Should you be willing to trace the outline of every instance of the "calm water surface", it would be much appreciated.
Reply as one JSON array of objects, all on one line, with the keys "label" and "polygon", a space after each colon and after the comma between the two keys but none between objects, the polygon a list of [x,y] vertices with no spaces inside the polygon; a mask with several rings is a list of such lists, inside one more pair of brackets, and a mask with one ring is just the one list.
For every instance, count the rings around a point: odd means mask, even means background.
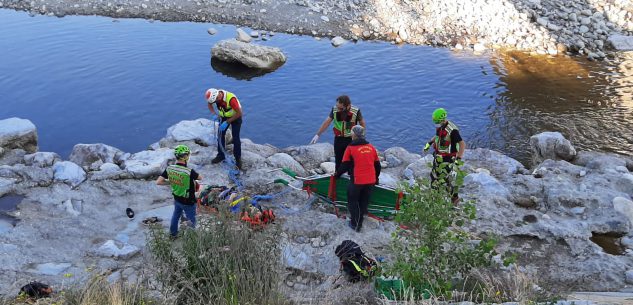
[{"label": "calm water surface", "polygon": [[[76,143],[105,143],[129,152],[141,151],[164,136],[168,127],[180,121],[209,116],[203,96],[207,87],[225,88],[237,94],[245,110],[243,136],[257,142],[283,146],[307,144],[340,94],[349,94],[354,104],[360,106],[367,122],[369,140],[381,149],[397,145],[418,152],[434,130],[429,116],[435,107],[447,107],[451,119],[458,124],[469,146],[496,149],[522,161],[528,161],[528,137],[542,131],[561,131],[579,148],[630,154],[633,150],[633,104],[630,87],[633,82],[633,60],[624,59],[608,64],[562,58],[531,57],[514,53],[478,56],[437,48],[414,46],[396,46],[386,43],[368,42],[350,43],[334,49],[327,40],[318,41],[310,37],[277,34],[269,41],[256,42],[281,48],[288,57],[288,62],[275,72],[263,75],[259,74],[236,73],[220,63],[210,62],[210,49],[216,42],[235,36],[234,26],[187,23],[168,23],[97,17],[29,17],[26,13],[0,9],[0,118],[17,117],[30,119],[38,128],[41,151],[56,151],[66,158]],[[206,29],[212,26],[220,30],[216,36],[207,35]],[[332,141],[330,131],[321,141]]]}]

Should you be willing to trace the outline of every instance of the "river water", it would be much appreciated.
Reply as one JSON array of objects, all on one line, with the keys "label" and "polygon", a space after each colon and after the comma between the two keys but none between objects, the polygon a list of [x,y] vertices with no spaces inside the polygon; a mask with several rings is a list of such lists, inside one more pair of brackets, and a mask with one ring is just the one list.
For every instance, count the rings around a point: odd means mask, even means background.
[{"label": "river water", "polygon": [[[267,74],[245,73],[210,61],[210,49],[216,42],[235,36],[235,27],[228,25],[150,22],[146,20],[75,16],[61,18],[41,16],[30,17],[27,13],[1,9],[0,17],[0,118],[17,117],[29,119],[38,127],[40,151],[54,151],[67,158],[76,143],[105,143],[129,152],[141,151],[164,136],[168,127],[180,121],[209,116],[203,96],[207,87],[224,88],[237,94],[245,110],[242,135],[258,143],[268,143],[282,147],[308,143],[334,104],[338,95],[347,94],[361,110],[367,122],[369,140],[382,150],[397,145],[417,152],[433,132],[431,113],[436,107],[445,107],[469,146],[495,149],[527,163],[529,159],[529,136],[542,131],[561,131],[577,148],[630,154],[633,150],[633,60],[621,59],[607,63],[593,63],[583,59],[534,57],[518,53],[497,53],[482,55],[423,46],[397,46],[381,42],[349,43],[338,48],[332,47],[327,39],[319,41],[311,37],[279,34],[258,43],[281,48],[288,57],[288,62],[275,72]],[[210,27],[218,28],[218,34],[211,36],[205,30]],[[329,132],[320,141],[332,141]]]}]

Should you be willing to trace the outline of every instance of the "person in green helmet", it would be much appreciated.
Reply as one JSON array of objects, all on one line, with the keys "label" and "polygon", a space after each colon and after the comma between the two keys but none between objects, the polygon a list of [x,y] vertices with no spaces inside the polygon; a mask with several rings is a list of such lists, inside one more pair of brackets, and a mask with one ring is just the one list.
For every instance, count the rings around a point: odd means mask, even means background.
[{"label": "person in green helmet", "polygon": [[[432,120],[436,127],[435,136],[425,144],[424,151],[428,151],[432,146],[434,149],[434,160],[431,175],[431,180],[432,186],[442,176],[448,177],[454,165],[457,161],[462,159],[465,151],[466,145],[459,132],[459,128],[452,122],[447,119],[447,111],[443,108],[437,108],[432,115]],[[452,184],[450,179],[446,179],[447,186],[452,196],[452,200],[454,204],[459,202],[458,190]],[[442,163],[447,165],[441,166]]]},{"label": "person in green helmet", "polygon": [[174,199],[174,211],[172,215],[170,226],[170,235],[175,238],[178,232],[178,227],[180,218],[184,212],[192,227],[195,227],[196,221],[196,207],[195,190],[196,180],[201,180],[202,176],[198,174],[195,170],[187,167],[187,163],[190,155],[190,149],[184,145],[179,145],[173,150],[176,158],[176,163],[168,166],[158,178],[156,182],[157,185],[170,185]]}]

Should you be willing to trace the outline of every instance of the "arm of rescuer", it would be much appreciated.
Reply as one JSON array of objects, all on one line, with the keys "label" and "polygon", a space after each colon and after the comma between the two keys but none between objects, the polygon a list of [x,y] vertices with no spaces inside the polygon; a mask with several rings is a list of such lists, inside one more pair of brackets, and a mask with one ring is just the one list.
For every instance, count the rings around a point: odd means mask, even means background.
[{"label": "arm of rescuer", "polygon": [[323,122],[319,129],[311,141],[310,144],[315,144],[318,140],[320,136],[328,127],[333,120],[332,117],[328,116]]},{"label": "arm of rescuer", "polygon": [[360,110],[358,110],[357,115],[357,121],[359,125],[361,125],[366,131],[366,123],[362,114]]},{"label": "arm of rescuer", "polygon": [[456,153],[456,158],[458,159],[462,159],[465,151],[466,145],[461,136],[459,132],[459,130],[453,130],[451,133],[451,143],[458,143],[458,149]]},{"label": "arm of rescuer", "polygon": [[[345,151],[341,164],[339,168],[334,175],[337,179],[344,173],[348,172],[351,167],[353,167],[353,160],[349,146]],[[381,170],[381,166],[376,149],[374,147],[373,152],[374,166],[376,178],[375,184],[379,184],[379,178]]]},{"label": "arm of rescuer", "polygon": [[374,163],[374,167],[376,175],[376,180],[375,184],[378,185],[379,183],[379,178],[381,171],[381,167],[380,160],[378,157],[378,155],[376,150],[374,147],[374,159],[375,157]]},{"label": "arm of rescuer", "polygon": [[[170,184],[169,181],[166,169],[157,179],[156,182],[157,185],[168,185]],[[192,170],[192,174],[195,173],[194,181],[195,180],[201,180],[204,178],[196,172]]]},{"label": "arm of rescuer", "polygon": [[209,103],[207,103],[208,108],[212,115],[212,116],[216,116],[217,115],[213,106],[213,104]]}]

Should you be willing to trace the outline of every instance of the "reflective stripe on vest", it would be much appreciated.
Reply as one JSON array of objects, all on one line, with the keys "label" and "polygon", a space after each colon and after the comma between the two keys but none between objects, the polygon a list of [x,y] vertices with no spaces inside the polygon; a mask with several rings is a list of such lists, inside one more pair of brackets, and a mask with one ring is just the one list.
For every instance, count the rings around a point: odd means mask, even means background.
[{"label": "reflective stripe on vest", "polygon": [[172,188],[172,193],[176,196],[187,198],[189,197],[190,181],[191,169],[180,165],[171,165],[167,167],[167,172],[169,181]]},{"label": "reflective stripe on vest", "polygon": [[359,265],[352,260],[350,258],[349,262],[351,262],[358,273],[359,272],[362,276],[366,277],[369,277],[369,275],[367,271],[359,266]]},{"label": "reflective stripe on vest", "polygon": [[241,104],[237,98],[233,93],[223,90],[224,94],[223,100],[226,106],[227,107],[220,107],[220,105],[218,105],[218,109],[220,117],[227,118],[232,117],[235,113],[235,111],[231,108],[230,101],[233,98],[235,98],[240,108],[241,108]]},{"label": "reflective stripe on vest", "polygon": [[352,106],[348,112],[352,115],[351,116],[347,115],[349,120],[341,121],[338,120],[337,115],[340,112],[337,107],[333,107],[333,129],[335,136],[351,137],[351,129],[356,123],[357,114],[359,110],[357,107]]},{"label": "reflective stripe on vest", "polygon": [[456,143],[456,152],[451,152],[451,138],[450,136],[453,130],[458,130],[458,126],[450,121],[449,120],[444,130],[446,131],[446,135],[443,137],[441,137],[436,134],[433,145],[435,150],[439,155],[443,157],[448,156],[456,156],[459,149],[459,143]]}]

